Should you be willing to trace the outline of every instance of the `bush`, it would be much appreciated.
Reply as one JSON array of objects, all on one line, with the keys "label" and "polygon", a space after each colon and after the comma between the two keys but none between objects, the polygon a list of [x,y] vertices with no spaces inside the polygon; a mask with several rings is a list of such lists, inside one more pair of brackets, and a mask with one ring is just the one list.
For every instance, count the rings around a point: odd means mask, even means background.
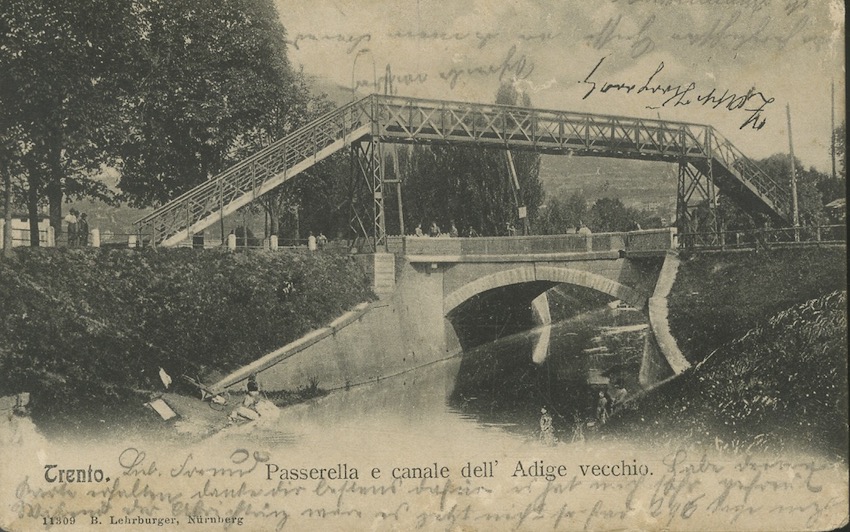
[{"label": "bush", "polygon": [[691,363],[697,363],[718,347],[734,339],[778,312],[794,305],[846,287],[846,250],[837,248],[823,249],[784,249],[754,253],[701,254],[682,263],[669,299],[671,329],[681,349]]},{"label": "bush", "polygon": [[635,410],[624,413],[605,427],[607,431],[628,436],[643,435],[656,442],[670,437],[693,443],[709,444],[732,450],[787,450],[801,447],[838,458],[845,457],[848,441],[847,404],[847,292],[835,292],[782,311],[718,350],[701,364],[637,401]]},{"label": "bush", "polygon": [[374,297],[360,268],[347,255],[330,253],[233,253],[184,249],[163,250],[29,249],[17,249],[15,259],[0,262],[0,395],[29,390],[33,396],[33,416],[59,415],[83,407],[109,406],[163,387],[157,375],[161,366],[173,377],[183,374],[213,376],[233,369],[322,326],[356,304]]}]

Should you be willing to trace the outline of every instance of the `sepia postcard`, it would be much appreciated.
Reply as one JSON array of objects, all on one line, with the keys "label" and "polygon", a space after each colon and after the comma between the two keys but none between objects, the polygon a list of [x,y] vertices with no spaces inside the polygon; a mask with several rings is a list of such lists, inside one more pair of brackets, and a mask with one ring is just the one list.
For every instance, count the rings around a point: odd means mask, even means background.
[{"label": "sepia postcard", "polygon": [[845,99],[845,2],[838,0],[73,0],[2,0],[0,14],[0,171],[4,179],[3,255],[0,259],[0,531],[275,530],[564,530],[836,530],[848,525],[848,436]]}]

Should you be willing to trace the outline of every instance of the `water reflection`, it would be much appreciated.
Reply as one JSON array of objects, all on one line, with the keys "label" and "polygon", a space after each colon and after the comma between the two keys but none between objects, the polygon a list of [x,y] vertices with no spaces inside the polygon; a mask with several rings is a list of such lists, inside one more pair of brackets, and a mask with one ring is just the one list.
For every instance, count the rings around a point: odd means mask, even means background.
[{"label": "water reflection", "polygon": [[336,392],[309,402],[284,409],[279,424],[266,430],[256,430],[252,437],[269,442],[308,438],[323,427],[348,433],[366,432],[385,438],[397,431],[467,434],[483,431],[497,431],[521,440],[535,437],[539,430],[540,408],[545,405],[552,416],[559,439],[568,438],[576,421],[594,418],[598,390],[617,382],[632,392],[638,389],[638,373],[646,326],[644,314],[635,311],[629,315],[603,308],[556,324],[513,335],[468,351],[454,357],[390,377]]},{"label": "water reflection", "polygon": [[639,364],[638,337],[631,342],[618,341],[617,350],[610,350],[607,345],[616,335],[603,335],[603,327],[613,326],[611,313],[606,309],[586,313],[573,319],[500,340],[465,353],[449,405],[452,410],[463,413],[485,424],[497,424],[509,431],[524,434],[534,434],[538,429],[540,407],[547,406],[556,424],[562,427],[571,427],[576,421],[594,418],[598,389],[614,382],[622,382],[626,389],[636,386]]}]

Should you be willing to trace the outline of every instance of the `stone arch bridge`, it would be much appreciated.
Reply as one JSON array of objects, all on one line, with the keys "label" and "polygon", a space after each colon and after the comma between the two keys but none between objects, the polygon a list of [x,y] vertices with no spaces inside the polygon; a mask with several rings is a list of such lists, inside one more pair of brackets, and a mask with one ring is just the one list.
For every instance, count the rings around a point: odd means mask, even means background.
[{"label": "stone arch bridge", "polygon": [[[551,288],[563,283],[606,294],[646,313],[653,333],[650,347],[653,352],[646,356],[643,365],[647,381],[658,381],[667,376],[680,373],[690,366],[668,331],[666,299],[678,266],[676,229],[665,228],[624,233],[578,234],[511,237],[459,238],[389,237],[388,247],[392,253],[367,256],[366,268],[372,275],[377,293],[410,301],[416,300],[440,313],[447,329],[452,327],[459,333],[456,318],[465,305],[483,296],[495,296],[500,306],[537,311],[538,318],[548,321],[548,303],[539,297]],[[394,288],[396,255],[404,258],[399,284]]]}]

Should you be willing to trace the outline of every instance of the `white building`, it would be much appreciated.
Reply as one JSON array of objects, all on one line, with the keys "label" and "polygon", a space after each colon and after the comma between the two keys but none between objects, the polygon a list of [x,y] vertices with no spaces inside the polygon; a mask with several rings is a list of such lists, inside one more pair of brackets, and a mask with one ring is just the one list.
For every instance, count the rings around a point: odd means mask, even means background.
[{"label": "white building", "polygon": [[[15,215],[11,220],[11,239],[13,247],[30,245],[30,229],[29,218],[25,215]],[[40,215],[38,225],[40,246],[47,247],[51,247],[55,245],[53,231],[49,224],[49,218],[45,215]],[[0,218],[0,249],[4,247],[5,231],[5,219]]]}]

